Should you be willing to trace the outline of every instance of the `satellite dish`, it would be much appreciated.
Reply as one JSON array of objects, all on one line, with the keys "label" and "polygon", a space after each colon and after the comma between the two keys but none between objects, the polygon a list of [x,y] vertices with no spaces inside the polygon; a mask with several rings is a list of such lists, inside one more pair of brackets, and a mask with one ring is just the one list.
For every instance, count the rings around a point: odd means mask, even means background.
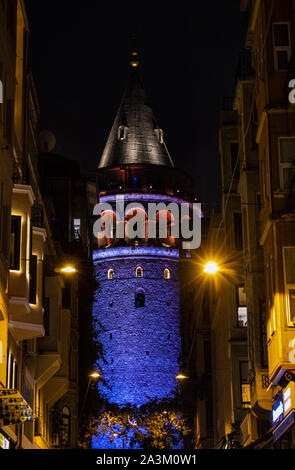
[{"label": "satellite dish", "polygon": [[56,143],[56,139],[54,135],[51,131],[47,130],[43,130],[45,131],[41,131],[38,137],[38,147],[40,152],[48,153],[52,151],[55,147]]}]

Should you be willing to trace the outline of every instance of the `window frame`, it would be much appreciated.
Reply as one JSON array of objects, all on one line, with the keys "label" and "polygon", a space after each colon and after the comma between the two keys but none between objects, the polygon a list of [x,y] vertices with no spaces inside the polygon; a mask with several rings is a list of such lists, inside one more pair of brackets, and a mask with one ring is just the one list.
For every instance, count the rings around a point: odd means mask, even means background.
[{"label": "window frame", "polygon": [[[237,310],[237,324],[238,328],[247,328],[248,324],[248,319],[247,300],[247,296],[245,288],[245,284],[239,284],[237,285],[236,286],[236,292]],[[238,322],[243,320],[239,320],[239,308],[246,308],[246,313],[247,323],[245,326],[243,323],[242,327]],[[244,289],[245,293],[245,304],[241,304],[240,301],[239,289]]]},{"label": "window frame", "polygon": [[[141,266],[137,266],[135,271],[136,277],[137,278],[143,278],[143,268]],[[142,274],[138,275],[138,273],[139,272]]]},{"label": "window frame", "polygon": [[137,308],[142,308],[146,306],[146,299],[145,292],[141,291],[139,292],[135,292],[134,301],[134,307]]},{"label": "window frame", "polygon": [[279,171],[280,187],[280,191],[283,192],[288,192],[290,188],[285,188],[284,183],[284,169],[293,168],[295,173],[295,165],[289,162],[287,163],[281,162],[281,146],[280,144],[281,140],[285,139],[294,139],[295,142],[295,135],[293,136],[279,136],[278,139],[278,153]]},{"label": "window frame", "polygon": [[171,277],[171,273],[170,269],[166,267],[164,270],[163,275],[163,276],[165,280],[169,280]]},{"label": "window frame", "polygon": [[[67,448],[70,446],[71,442],[71,421],[72,415],[70,407],[66,404],[64,404],[61,411],[62,425],[60,437],[61,437],[61,444],[62,448]],[[67,410],[67,412],[64,411]]]},{"label": "window frame", "polygon": [[288,249],[293,248],[295,251],[295,246],[283,246],[282,249],[283,266],[284,276],[284,280],[285,300],[286,316],[287,326],[293,328],[295,328],[295,312],[294,315],[294,319],[293,321],[291,317],[290,298],[289,291],[291,290],[295,290],[295,283],[293,284],[291,283],[287,283],[286,259],[285,250]]},{"label": "window frame", "polygon": [[14,355],[12,351],[8,349],[7,359],[6,370],[6,384],[7,388],[12,389],[17,389],[17,378],[18,380],[17,373],[17,369],[18,371],[17,364],[17,360]]},{"label": "window frame", "polygon": [[[73,236],[74,240],[79,241],[80,241],[81,237],[81,217],[74,217],[73,220]],[[75,223],[75,221],[79,221],[79,224]]]},{"label": "window frame", "polygon": [[[21,271],[21,254],[22,232],[22,215],[12,214],[10,219],[11,223],[10,234],[10,258],[9,265],[11,271]],[[13,243],[14,247],[13,256],[13,261],[12,258],[12,254],[11,250],[12,242],[12,238],[11,238],[13,234],[16,235]],[[12,231],[14,223],[16,224],[13,231]]]},{"label": "window frame", "polygon": [[29,282],[29,303],[35,305],[37,304],[37,298],[38,278],[38,255],[36,254],[32,254],[30,258],[29,265],[29,273],[30,277]]},{"label": "window frame", "polygon": [[273,304],[274,300],[275,284],[274,274],[273,259],[272,254],[268,259],[266,265],[265,275],[266,295],[266,309],[267,327],[269,332],[268,335],[268,341],[270,341],[271,337],[275,334],[276,330],[276,313],[275,308]]},{"label": "window frame", "polygon": [[120,141],[122,141],[126,139],[127,138],[128,128],[127,126],[121,125],[118,128],[117,139]]},{"label": "window frame", "polygon": [[[286,21],[277,21],[272,23],[272,40],[273,44],[274,62],[274,70],[280,72],[284,72],[288,70],[289,69],[279,69],[278,66],[278,61],[277,52],[287,52],[288,58],[288,62],[290,61],[291,55],[291,47],[290,26],[290,22]],[[276,46],[275,43],[275,25],[287,25],[288,29],[288,46]]]},{"label": "window frame", "polygon": [[[240,399],[241,407],[244,409],[249,409],[251,406],[251,402],[250,385],[249,378],[248,376],[247,381],[243,379],[242,378],[242,366],[241,368],[242,363],[246,363],[248,366],[248,370],[249,368],[249,364],[248,360],[243,359],[239,359],[239,373],[240,393]],[[247,385],[250,401],[243,401],[243,385]]]},{"label": "window frame", "polygon": [[107,279],[109,280],[113,280],[114,278],[114,270],[115,269],[111,268],[109,270],[108,268],[107,275]]}]

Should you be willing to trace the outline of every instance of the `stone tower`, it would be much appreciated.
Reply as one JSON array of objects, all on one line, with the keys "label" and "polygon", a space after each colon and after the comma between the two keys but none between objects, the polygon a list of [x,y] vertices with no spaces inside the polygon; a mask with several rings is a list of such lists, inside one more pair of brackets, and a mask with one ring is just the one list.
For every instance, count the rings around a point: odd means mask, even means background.
[{"label": "stone tower", "polygon": [[[99,339],[103,346],[105,360],[98,364],[105,382],[99,382],[99,390],[110,402],[123,405],[128,403],[139,406],[155,398],[162,399],[175,391],[181,351],[179,283],[178,272],[179,259],[184,255],[180,241],[171,235],[172,218],[169,212],[162,208],[151,223],[158,224],[162,216],[168,221],[167,235],[151,239],[148,232],[148,203],[177,203],[192,201],[192,180],[184,173],[175,169],[165,143],[163,134],[148,103],[139,75],[137,56],[133,52],[129,80],[102,156],[99,162],[97,180],[98,202],[107,203],[112,207],[103,215],[112,219],[115,225],[111,235],[100,240],[94,254],[94,263],[98,286],[93,311],[94,320],[99,322]],[[141,216],[145,227],[143,236],[130,239],[126,236],[118,238],[115,223],[126,225],[134,216]],[[93,448],[123,447],[121,443],[110,444],[106,438],[93,438]],[[124,197],[125,207],[133,202],[133,208],[125,210],[123,219],[118,216],[116,202],[117,196]]]}]

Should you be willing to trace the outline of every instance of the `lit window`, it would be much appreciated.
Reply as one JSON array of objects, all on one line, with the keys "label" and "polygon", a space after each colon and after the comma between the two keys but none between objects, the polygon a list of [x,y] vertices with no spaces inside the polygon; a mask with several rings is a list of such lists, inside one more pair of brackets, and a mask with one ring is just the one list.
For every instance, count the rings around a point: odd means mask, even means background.
[{"label": "lit window", "polygon": [[113,269],[109,269],[108,272],[108,278],[109,280],[113,280],[114,278],[114,271]]},{"label": "lit window", "polygon": [[243,408],[249,408],[251,403],[250,396],[249,372],[248,362],[246,361],[240,361],[240,377],[241,397],[241,403]]},{"label": "lit window", "polygon": [[8,355],[7,364],[7,375],[6,380],[7,388],[17,388],[17,363],[12,353],[12,352],[9,351]]},{"label": "lit window", "polygon": [[275,286],[274,274],[273,263],[273,259],[271,255],[266,264],[266,268],[265,272],[266,276],[266,292],[267,312],[269,320],[268,322],[269,336],[271,336],[275,333],[276,327],[276,312],[274,306],[274,297],[276,289]]},{"label": "lit window", "polygon": [[157,136],[160,143],[163,144],[164,142],[163,134],[163,130],[159,128],[158,128],[154,129],[154,130]]},{"label": "lit window", "polygon": [[244,286],[238,286],[237,290],[238,304],[238,326],[241,327],[247,327],[247,313],[246,298],[246,294]]},{"label": "lit window", "polygon": [[295,173],[295,137],[285,137],[283,138],[279,138],[279,150],[280,172],[280,186],[281,190],[290,191],[292,183]]},{"label": "lit window", "polygon": [[274,58],[274,67],[276,71],[284,70],[288,70],[288,66],[291,55],[290,38],[289,27],[289,23],[273,23],[273,36]]},{"label": "lit window", "polygon": [[71,421],[71,416],[69,408],[66,405],[62,410],[62,432],[61,437],[62,443],[62,447],[67,447],[70,445],[70,441]]},{"label": "lit window", "polygon": [[81,219],[79,218],[74,218],[73,221],[74,237],[75,240],[80,240],[80,235],[81,223]]},{"label": "lit window", "polygon": [[127,135],[127,127],[125,126],[119,126],[118,131],[118,140],[122,140],[126,139]]},{"label": "lit window", "polygon": [[136,277],[138,278],[142,278],[143,276],[143,271],[142,267],[137,267],[136,270]]},{"label": "lit window", "polygon": [[167,268],[165,268],[164,271],[164,279],[170,279],[170,270]]},{"label": "lit window", "polygon": [[287,316],[288,324],[294,326],[295,324],[295,247],[284,247],[283,251],[284,255],[285,273],[285,284],[286,298]]}]

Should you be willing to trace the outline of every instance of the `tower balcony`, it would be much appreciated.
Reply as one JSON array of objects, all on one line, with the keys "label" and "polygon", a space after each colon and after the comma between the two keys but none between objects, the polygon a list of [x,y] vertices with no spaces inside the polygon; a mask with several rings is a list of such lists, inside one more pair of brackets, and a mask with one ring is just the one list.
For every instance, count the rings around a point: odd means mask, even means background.
[{"label": "tower balcony", "polygon": [[136,257],[153,257],[167,259],[179,259],[179,249],[174,249],[162,247],[142,246],[126,246],[124,247],[118,247],[110,248],[102,250],[95,250],[93,254],[93,258],[94,262],[96,261],[115,258]]},{"label": "tower balcony", "polygon": [[142,193],[165,194],[169,196],[179,197],[187,201],[191,201],[195,199],[192,178],[185,173],[172,167],[156,165],[140,164],[141,165],[131,164],[118,167],[106,168],[98,170],[97,179],[97,188],[99,196],[115,194],[136,193]]}]

